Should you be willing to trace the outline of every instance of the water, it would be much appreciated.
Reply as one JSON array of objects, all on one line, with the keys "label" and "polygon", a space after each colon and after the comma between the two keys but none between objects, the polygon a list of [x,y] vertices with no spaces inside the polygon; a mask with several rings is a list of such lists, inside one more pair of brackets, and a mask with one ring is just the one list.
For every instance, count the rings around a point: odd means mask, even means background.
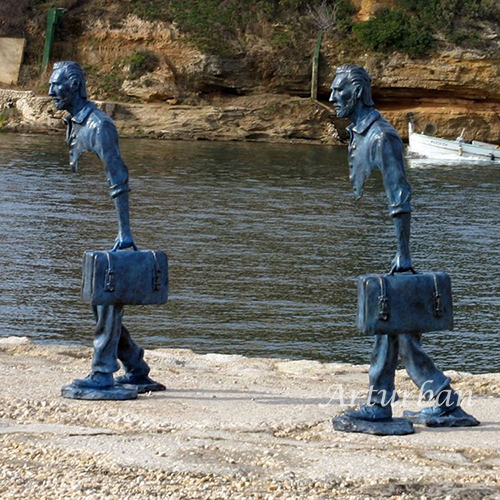
[{"label": "water", "polygon": [[[165,249],[170,256],[171,298],[165,307],[126,307],[125,323],[142,346],[189,348],[198,351],[367,363],[373,339],[358,333],[355,327],[357,275],[387,270],[396,248],[379,175],[370,180],[363,201],[355,204],[347,179],[346,148],[316,146],[122,140],[122,151],[131,173],[132,228],[139,247]],[[0,229],[3,240],[0,252],[0,335],[24,335],[41,342],[71,342],[92,345],[93,319],[88,307],[79,301],[82,253],[86,249],[110,249],[116,233],[116,219],[100,162],[92,154],[85,155],[78,174],[69,171],[64,138],[2,134],[0,138]],[[441,166],[427,164],[407,169],[414,192],[414,204],[412,250],[415,267],[420,270],[445,270],[452,276],[456,330],[425,335],[425,347],[441,367],[477,373],[500,370],[499,268],[500,204],[498,193],[500,167],[492,165]]]}]

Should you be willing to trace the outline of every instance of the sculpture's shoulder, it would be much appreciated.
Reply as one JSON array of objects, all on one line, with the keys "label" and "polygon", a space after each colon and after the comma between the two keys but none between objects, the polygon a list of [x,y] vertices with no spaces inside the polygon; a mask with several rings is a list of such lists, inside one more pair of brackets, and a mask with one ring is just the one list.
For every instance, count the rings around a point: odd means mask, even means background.
[{"label": "sculpture's shoulder", "polygon": [[394,142],[402,145],[402,141],[399,135],[394,126],[389,123],[381,114],[373,121],[370,132],[373,134],[374,139],[378,139],[381,143]]},{"label": "sculpture's shoulder", "polygon": [[97,107],[93,102],[89,103],[90,111],[88,118],[87,123],[89,127],[94,127],[98,129],[104,129],[111,128],[116,129],[113,119],[103,111]]},{"label": "sculpture's shoulder", "polygon": [[101,147],[105,149],[118,146],[118,133],[114,121],[103,111],[96,107],[94,103],[90,103],[92,107],[87,120],[86,127],[92,132],[94,147],[97,148]]}]

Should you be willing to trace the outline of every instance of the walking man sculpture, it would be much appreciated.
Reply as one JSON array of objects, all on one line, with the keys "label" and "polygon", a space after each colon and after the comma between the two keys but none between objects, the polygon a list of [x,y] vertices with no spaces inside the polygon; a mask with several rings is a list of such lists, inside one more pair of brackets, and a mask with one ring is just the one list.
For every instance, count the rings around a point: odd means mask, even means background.
[{"label": "walking man sculpture", "polygon": [[[394,220],[397,244],[397,252],[392,262],[392,272],[402,272],[412,270],[410,252],[411,190],[405,174],[402,142],[396,131],[374,107],[371,92],[371,80],[364,68],[353,65],[345,65],[338,68],[331,87],[331,100],[338,117],[347,118],[353,123],[347,129],[350,136],[348,159],[350,178],[356,199],[361,198],[365,181],[374,169],[380,169],[389,206],[389,214]],[[435,405],[417,412],[405,412],[406,418],[421,423],[429,423],[438,419],[445,425],[461,425],[457,420],[467,414],[459,406],[459,396],[450,386],[451,380],[442,373],[420,346],[421,334],[402,334],[397,335],[376,335],[369,372],[370,388],[368,403],[357,410],[347,410],[344,415],[352,418],[374,422],[390,420],[392,416],[391,402],[396,400],[394,380],[399,353],[411,378],[428,399],[435,399]]]},{"label": "walking man sculpture", "polygon": [[[68,111],[66,143],[69,149],[70,165],[73,170],[77,170],[80,156],[86,151],[94,152],[104,164],[107,180],[118,218],[118,234],[115,241],[114,250],[135,247],[130,228],[128,170],[122,159],[118,142],[118,134],[112,119],[96,107],[88,98],[86,90],[86,76],[82,68],[75,61],[56,62],[49,83],[49,95],[53,100],[57,109]],[[121,323],[124,308],[112,306],[95,306],[93,309],[97,324],[95,330],[92,372],[84,379],[73,380],[72,386],[90,390],[105,390],[117,385],[135,385],[139,387],[139,392],[165,390],[165,387],[149,378],[149,367],[143,358],[144,352],[132,339],[127,329]],[[123,376],[114,379],[113,375],[119,368],[118,359],[122,362],[125,372]]]}]

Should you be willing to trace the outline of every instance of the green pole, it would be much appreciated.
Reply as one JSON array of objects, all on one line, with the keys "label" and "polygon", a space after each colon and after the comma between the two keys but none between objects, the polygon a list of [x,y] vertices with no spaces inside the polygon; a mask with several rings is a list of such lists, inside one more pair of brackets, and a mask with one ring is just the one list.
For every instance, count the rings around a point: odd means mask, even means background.
[{"label": "green pole", "polygon": [[317,100],[317,93],[318,75],[319,59],[321,43],[322,40],[323,30],[318,33],[316,45],[312,61],[312,65],[311,88],[311,97],[313,100]]},{"label": "green pole", "polygon": [[43,56],[41,69],[43,73],[46,71],[50,58],[52,49],[53,42],[55,37],[56,27],[66,9],[58,8],[52,8],[48,10],[47,19],[47,23],[45,43]]}]

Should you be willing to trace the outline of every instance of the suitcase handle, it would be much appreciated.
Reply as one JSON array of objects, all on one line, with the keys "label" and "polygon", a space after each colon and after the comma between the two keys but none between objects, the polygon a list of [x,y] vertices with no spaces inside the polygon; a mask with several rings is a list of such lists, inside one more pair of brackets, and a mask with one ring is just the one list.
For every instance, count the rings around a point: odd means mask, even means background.
[{"label": "suitcase handle", "polygon": [[[396,271],[396,266],[393,266],[388,274],[388,275],[392,276],[393,275],[397,272],[400,273],[407,272],[405,271]],[[418,274],[418,272],[412,267],[411,266],[408,270],[409,272],[410,270],[412,274]]]},{"label": "suitcase handle", "polygon": [[[119,249],[119,242],[116,242],[114,246],[109,252],[113,252],[114,253],[119,250],[125,250],[123,249]],[[138,249],[137,244],[136,246],[135,242],[132,242],[132,247],[134,251],[137,251]]]}]

